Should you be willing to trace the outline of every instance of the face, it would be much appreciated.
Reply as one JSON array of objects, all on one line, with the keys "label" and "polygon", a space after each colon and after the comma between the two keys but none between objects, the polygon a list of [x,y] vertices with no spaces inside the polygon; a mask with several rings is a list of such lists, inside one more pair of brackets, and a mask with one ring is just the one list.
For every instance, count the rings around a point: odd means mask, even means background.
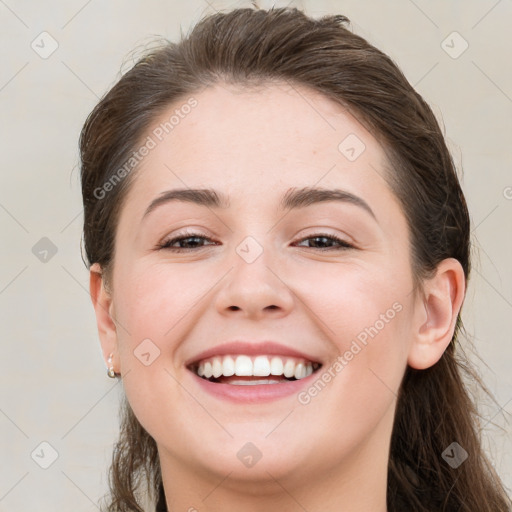
[{"label": "face", "polygon": [[[274,84],[250,90],[218,85],[193,96],[198,103],[160,142],[154,132],[182,103],[170,107],[147,134],[157,142],[140,164],[122,209],[118,226],[112,279],[111,312],[117,323],[110,339],[103,340],[105,351],[115,351],[116,370],[122,374],[127,397],[139,421],[156,441],[164,464],[205,474],[251,480],[268,475],[310,479],[355,463],[362,455],[379,457],[390,437],[397,392],[405,370],[415,311],[407,221],[384,178],[386,161],[383,149],[372,135],[339,105],[309,89]],[[190,189],[214,189],[221,205],[194,201]],[[197,376],[197,371],[231,373],[231,357],[240,376],[209,378]],[[187,190],[189,200],[169,198],[168,191]],[[286,370],[298,380],[281,375]]]}]

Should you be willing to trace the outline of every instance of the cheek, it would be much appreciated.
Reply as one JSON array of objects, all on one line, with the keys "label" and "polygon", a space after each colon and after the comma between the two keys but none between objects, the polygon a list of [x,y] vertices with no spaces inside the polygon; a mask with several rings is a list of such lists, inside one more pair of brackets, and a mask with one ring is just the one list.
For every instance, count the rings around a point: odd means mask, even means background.
[{"label": "cheek", "polygon": [[218,280],[217,272],[190,266],[190,270],[176,266],[171,269],[169,265],[133,265],[124,267],[119,263],[114,290],[115,316],[118,324],[117,333],[121,372],[125,377],[123,382],[127,397],[138,418],[149,432],[156,424],[161,424],[161,408],[155,404],[163,405],[172,396],[174,402],[184,404],[189,401],[187,396],[173,377],[183,370],[179,358],[174,357],[177,349],[187,336],[191,336],[195,321],[204,311],[205,306],[212,303],[206,296]]},{"label": "cheek", "polygon": [[[407,355],[410,336],[410,325],[409,318],[413,311],[410,302],[410,283],[407,275],[380,271],[371,272],[361,269],[357,271],[353,269],[324,275],[316,279],[314,288],[303,289],[302,297],[310,310],[314,312],[317,319],[316,324],[336,349],[338,357],[323,370],[317,381],[304,395],[301,403],[316,407],[322,402],[322,408],[314,411],[313,415],[327,413],[334,424],[339,420],[343,423],[350,417],[352,425],[360,425],[362,419],[372,417],[377,421],[394,400],[406,367]],[[322,398],[317,401],[316,396],[321,394]],[[327,402],[327,409],[322,409]],[[342,428],[347,430],[347,423]]]},{"label": "cheek", "polygon": [[317,325],[321,327],[329,339],[336,340],[336,345],[341,352],[349,348],[350,341],[357,338],[363,343],[376,337],[397,323],[395,319],[400,317],[410,291],[410,281],[407,275],[398,273],[381,262],[381,264],[372,266],[354,263],[336,264],[318,271],[313,268],[296,273],[299,277],[294,280],[291,275],[289,282],[295,282],[294,292],[307,307],[306,315],[314,319]]},{"label": "cheek", "polygon": [[[119,325],[117,331],[121,372],[123,376],[123,387],[130,406],[141,424],[152,436],[159,439],[168,436],[180,436],[180,415],[167,415],[173,408],[168,404],[179,403],[182,416],[198,414],[196,410],[187,411],[191,404],[187,396],[182,396],[180,387],[176,380],[176,369],[173,365],[173,355],[183,336],[183,330],[187,325],[187,313],[191,310],[199,292],[188,287],[183,272],[163,272],[163,267],[133,265],[129,268],[124,269],[119,265],[118,281],[114,289],[115,313]],[[165,432],[158,430],[165,426]]]},{"label": "cheek", "polygon": [[161,348],[172,348],[168,345],[175,337],[181,323],[186,324],[186,316],[201,306],[200,301],[214,285],[218,278],[215,277],[218,272],[196,267],[183,268],[176,265],[172,267],[164,264],[147,266],[139,265],[134,265],[126,272],[119,274],[119,282],[114,299],[116,304],[116,314],[119,320],[124,323],[126,330],[130,333],[128,337],[131,344],[136,344],[145,338],[150,338]]},{"label": "cheek", "polygon": [[[348,456],[353,449],[372,438],[374,432],[382,432],[379,426],[389,422],[390,429],[399,388],[405,371],[407,357],[406,314],[405,308],[398,312],[391,308],[382,311],[393,311],[389,317],[396,313],[384,326],[374,320],[371,307],[365,307],[364,313],[350,321],[352,333],[358,331],[357,335],[345,337],[342,333],[336,340],[341,355],[332,363],[322,369],[317,379],[297,397],[305,418],[322,418],[322,444],[315,448],[320,451],[325,450],[322,455],[316,454],[327,465],[336,465],[338,461]],[[381,308],[375,307],[372,311],[380,313]],[[344,322],[349,325],[349,319]]]}]

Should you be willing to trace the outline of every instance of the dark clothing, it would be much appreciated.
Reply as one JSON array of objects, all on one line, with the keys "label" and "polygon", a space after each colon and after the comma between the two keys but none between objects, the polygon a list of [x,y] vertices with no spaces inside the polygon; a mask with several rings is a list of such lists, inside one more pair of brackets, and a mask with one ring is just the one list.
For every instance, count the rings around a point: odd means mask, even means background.
[{"label": "dark clothing", "polygon": [[159,496],[158,501],[155,512],[168,512],[166,502],[165,495],[163,487],[163,484],[160,484],[159,489]]}]

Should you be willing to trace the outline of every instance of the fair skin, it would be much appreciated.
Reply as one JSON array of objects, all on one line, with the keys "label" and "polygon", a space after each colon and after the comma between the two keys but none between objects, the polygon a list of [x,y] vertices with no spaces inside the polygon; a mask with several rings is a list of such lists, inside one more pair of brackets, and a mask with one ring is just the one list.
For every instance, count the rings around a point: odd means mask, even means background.
[{"label": "fair skin", "polygon": [[[199,105],[145,157],[126,198],[118,223],[111,289],[106,289],[97,263],[91,267],[90,286],[105,362],[111,352],[115,371],[121,374],[126,395],[139,421],[157,443],[169,511],[221,511],[229,510],[262,511],[386,512],[386,481],[390,439],[398,390],[407,365],[424,370],[437,362],[450,342],[465,292],[463,269],[454,258],[442,261],[434,278],[424,282],[423,294],[414,293],[407,223],[398,202],[384,179],[386,161],[382,147],[356,119],[330,100],[308,89],[274,84],[246,91],[223,84],[195,94]],[[360,335],[396,304],[402,307],[305,406],[296,393],[267,401],[235,402],[207,393],[185,363],[204,350],[232,340],[273,340],[312,356],[323,365],[299,390],[307,390]],[[325,201],[282,212],[278,205],[288,189],[304,187],[338,188],[358,196],[370,206],[375,218],[365,208],[349,202]],[[144,217],[148,205],[163,192],[177,188],[211,188],[229,197],[230,207],[223,209],[174,200],[159,205]],[[185,230],[208,237],[198,244],[188,239],[175,247],[197,247],[181,253],[156,248],[158,243],[182,235]],[[338,150],[339,143],[354,133],[366,147],[353,162]],[[236,249],[248,235],[258,242],[264,252],[249,264]],[[151,364],[144,365],[133,353],[145,338],[161,352]],[[262,455],[252,467],[245,466],[236,453],[250,441]],[[334,235],[354,246],[344,250],[334,241],[317,237]],[[154,124],[169,118],[176,104]]]}]

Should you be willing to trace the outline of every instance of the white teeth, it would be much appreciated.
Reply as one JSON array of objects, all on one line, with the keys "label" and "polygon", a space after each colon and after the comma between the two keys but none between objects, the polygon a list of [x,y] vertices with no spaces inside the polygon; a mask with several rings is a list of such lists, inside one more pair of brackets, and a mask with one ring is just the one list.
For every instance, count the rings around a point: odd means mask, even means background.
[{"label": "white teeth", "polygon": [[273,375],[282,375],[283,373],[283,363],[281,358],[277,357],[273,357],[270,363],[270,374]]},{"label": "white teeth", "polygon": [[207,361],[206,363],[205,361],[204,372],[204,377],[209,378],[213,375],[213,371],[211,362]]},{"label": "white teeth", "polygon": [[235,375],[240,376],[253,376],[253,364],[251,358],[247,356],[241,355],[236,358],[235,365]]},{"label": "white teeth", "polygon": [[270,364],[268,358],[265,356],[257,356],[254,361],[253,366],[253,376],[270,376]]},{"label": "white teeth", "polygon": [[[294,378],[298,380],[307,377],[321,365],[296,358],[263,355],[251,357],[246,355],[227,355],[225,356],[217,356],[201,361],[196,368],[196,374],[207,379],[212,378],[239,376],[244,377],[256,377],[283,376],[289,379]],[[272,383],[283,382],[283,379],[270,379],[243,381],[249,383]],[[232,379],[229,383],[235,383],[236,379]]]},{"label": "white teeth", "polygon": [[222,375],[223,370],[223,366],[222,361],[219,357],[214,357],[212,363],[212,371],[213,377],[217,378],[221,375]]},{"label": "white teeth", "polygon": [[283,372],[285,377],[289,378],[294,377],[295,369],[295,363],[292,359],[288,359],[284,365],[284,367]]},{"label": "white teeth", "polygon": [[279,384],[283,381],[276,379],[263,379],[245,380],[233,378],[229,383],[229,384],[234,385],[246,386],[266,384]]},{"label": "white teeth", "polygon": [[223,365],[222,374],[227,377],[232,376],[235,374],[235,362],[233,358],[229,356],[225,356],[223,360]]},{"label": "white teeth", "polygon": [[304,364],[300,363],[296,365],[294,375],[296,379],[300,379],[305,377],[306,375],[306,369]]}]

